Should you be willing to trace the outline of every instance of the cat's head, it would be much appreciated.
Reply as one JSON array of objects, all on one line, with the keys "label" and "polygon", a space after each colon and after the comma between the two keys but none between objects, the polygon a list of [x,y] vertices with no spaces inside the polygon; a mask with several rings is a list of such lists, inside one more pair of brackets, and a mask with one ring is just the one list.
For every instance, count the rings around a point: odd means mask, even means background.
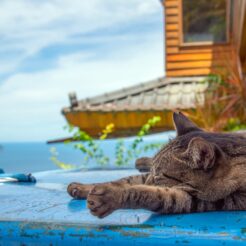
[{"label": "cat's head", "polygon": [[197,126],[183,114],[180,112],[173,114],[173,118],[174,124],[176,130],[177,136],[176,140],[171,144],[174,151],[170,153],[175,155],[175,159],[179,160],[192,170],[198,170],[202,171],[207,172],[215,167],[222,158],[224,158],[224,154],[217,141],[216,140],[217,136],[212,133],[206,132]]},{"label": "cat's head", "polygon": [[212,180],[224,175],[228,170],[229,164],[228,166],[227,154],[224,147],[226,139],[225,134],[217,134],[206,132],[199,128],[182,113],[174,113],[173,119],[177,134],[177,137],[164,147],[153,159],[153,172],[160,178],[159,182],[168,186],[185,185],[187,184],[196,189],[202,190],[206,189],[206,185],[211,184]]}]

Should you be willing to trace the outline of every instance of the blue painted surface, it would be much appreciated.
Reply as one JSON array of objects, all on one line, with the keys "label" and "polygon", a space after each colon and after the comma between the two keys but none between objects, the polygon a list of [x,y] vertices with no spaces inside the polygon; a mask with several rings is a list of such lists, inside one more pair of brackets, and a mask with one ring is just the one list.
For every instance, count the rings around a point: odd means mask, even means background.
[{"label": "blue painted surface", "polygon": [[81,171],[71,172],[57,171],[37,173],[33,175],[37,178],[37,183],[24,183],[0,184],[0,195],[1,199],[0,208],[0,245],[94,245],[201,245],[246,245],[246,212],[220,212],[180,215],[157,215],[148,211],[142,210],[120,210],[103,219],[98,219],[90,214],[86,206],[86,202],[74,200],[69,197],[66,192],[66,187],[69,182],[74,181],[79,181],[85,183],[107,181],[139,173],[135,170],[111,170],[105,171],[96,170],[92,171]]}]

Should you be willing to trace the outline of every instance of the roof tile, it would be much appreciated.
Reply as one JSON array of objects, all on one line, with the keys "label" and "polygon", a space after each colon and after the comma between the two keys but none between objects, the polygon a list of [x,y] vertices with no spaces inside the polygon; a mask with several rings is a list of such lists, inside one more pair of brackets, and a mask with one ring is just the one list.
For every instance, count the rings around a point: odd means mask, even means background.
[{"label": "roof tile", "polygon": [[167,109],[172,110],[179,108],[185,109],[195,107],[198,97],[202,104],[204,100],[204,93],[207,88],[207,83],[201,83],[204,79],[204,77],[184,77],[182,78],[160,78],[149,82],[143,83],[130,87],[115,91],[94,97],[89,98],[79,101],[78,106],[76,107],[63,108],[63,113],[71,111],[102,111],[106,112],[113,111],[154,110],[163,110]]}]

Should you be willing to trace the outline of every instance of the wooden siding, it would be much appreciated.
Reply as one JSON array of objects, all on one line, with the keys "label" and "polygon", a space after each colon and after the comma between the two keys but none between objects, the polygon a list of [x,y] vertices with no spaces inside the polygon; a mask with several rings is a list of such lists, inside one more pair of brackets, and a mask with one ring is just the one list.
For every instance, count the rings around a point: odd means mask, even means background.
[{"label": "wooden siding", "polygon": [[236,0],[238,1],[233,1],[232,9],[233,15],[233,25],[232,23],[233,31],[233,39],[238,52],[240,52],[241,45],[243,45],[244,44],[246,40],[244,39],[245,34],[246,20],[246,1],[244,0]]},{"label": "wooden siding", "polygon": [[246,1],[244,0],[239,0],[236,2],[234,2],[234,12],[237,13],[239,13],[234,16],[234,24],[235,26],[233,35],[235,36],[235,42],[242,66],[242,70],[245,75],[246,73]]},{"label": "wooden siding", "polygon": [[192,76],[207,75],[214,72],[219,68],[224,65],[225,57],[230,57],[230,53],[232,52],[232,45],[228,43],[220,45],[216,44],[206,45],[193,45],[187,46],[181,45],[182,41],[181,38],[182,26],[180,13],[181,9],[181,0],[164,0],[165,12],[165,16],[166,58],[166,77],[181,76]]}]

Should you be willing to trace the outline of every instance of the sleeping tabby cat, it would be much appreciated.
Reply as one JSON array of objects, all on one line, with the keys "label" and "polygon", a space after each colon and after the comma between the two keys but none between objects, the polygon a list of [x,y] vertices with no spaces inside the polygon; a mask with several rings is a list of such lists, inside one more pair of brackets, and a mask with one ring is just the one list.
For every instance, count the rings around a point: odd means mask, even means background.
[{"label": "sleeping tabby cat", "polygon": [[94,184],[89,184],[71,183],[68,187],[68,193],[73,197],[77,199],[87,199],[87,204],[92,214],[100,218],[107,216],[117,209],[147,209],[162,214],[199,212],[221,210],[246,210],[246,138],[238,134],[212,133],[203,131],[181,113],[174,113],[173,118],[177,133],[177,137],[171,141],[165,146],[152,158],[141,158],[136,161],[136,167],[149,172],[140,175],[127,177],[110,183]]}]

